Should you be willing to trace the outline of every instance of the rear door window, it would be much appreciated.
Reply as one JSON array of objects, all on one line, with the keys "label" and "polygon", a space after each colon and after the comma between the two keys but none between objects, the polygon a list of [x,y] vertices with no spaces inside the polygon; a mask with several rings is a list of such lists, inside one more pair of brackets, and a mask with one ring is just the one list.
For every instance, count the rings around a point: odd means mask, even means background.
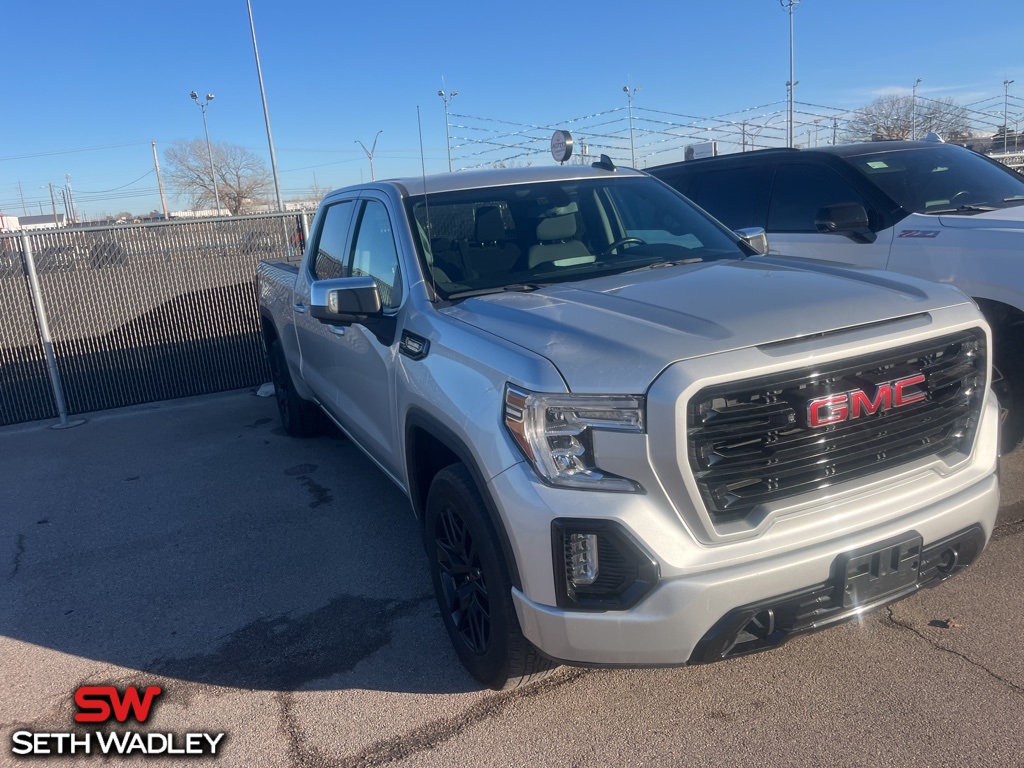
[{"label": "rear door window", "polygon": [[759,226],[764,228],[766,220],[768,195],[771,174],[771,165],[761,165],[708,171],[696,175],[690,186],[688,196],[695,202],[731,229]]},{"label": "rear door window", "polygon": [[859,203],[868,209],[868,203],[855,187],[840,174],[828,167],[806,163],[790,163],[779,166],[773,187],[767,229],[771,232],[803,232],[818,233],[815,221],[820,208],[845,203]]}]

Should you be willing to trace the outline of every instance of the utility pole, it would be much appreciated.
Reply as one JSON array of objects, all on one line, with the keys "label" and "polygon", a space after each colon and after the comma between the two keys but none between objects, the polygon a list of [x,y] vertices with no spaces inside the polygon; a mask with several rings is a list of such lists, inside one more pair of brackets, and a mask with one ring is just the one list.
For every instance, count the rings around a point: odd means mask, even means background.
[{"label": "utility pole", "polygon": [[19,193],[21,201],[23,213],[26,216],[30,215],[28,214],[23,192],[22,185],[20,179],[18,183],[19,189]]},{"label": "utility pole", "polygon": [[49,188],[51,200],[52,210],[53,215],[54,227],[59,226],[58,216],[57,212],[56,207],[55,197],[53,189],[53,184],[49,182]]},{"label": "utility pole", "polygon": [[74,200],[72,187],[70,181],[70,174],[66,172],[66,187],[67,203],[69,210],[69,218],[73,223],[78,221],[77,211]]},{"label": "utility pole", "polygon": [[159,192],[165,221],[169,220],[169,218],[161,176],[155,139],[152,142],[152,148],[155,170],[158,183]]}]

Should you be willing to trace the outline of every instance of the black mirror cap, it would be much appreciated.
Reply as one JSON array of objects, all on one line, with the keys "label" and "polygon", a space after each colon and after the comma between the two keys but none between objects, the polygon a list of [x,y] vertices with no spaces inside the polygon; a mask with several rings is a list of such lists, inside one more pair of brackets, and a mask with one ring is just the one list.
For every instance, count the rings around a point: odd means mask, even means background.
[{"label": "black mirror cap", "polygon": [[376,282],[371,276],[341,278],[316,281],[311,285],[310,312],[311,316],[327,324],[342,325],[360,322],[383,316],[382,305],[379,290]]},{"label": "black mirror cap", "polygon": [[825,234],[834,234],[849,237],[856,242],[869,243],[876,241],[876,234],[871,230],[868,213],[861,203],[842,203],[820,208],[814,221],[818,231]]},{"label": "black mirror cap", "polygon": [[766,231],[761,227],[749,227],[735,230],[735,234],[748,246],[755,252],[760,255],[768,255],[769,247]]}]

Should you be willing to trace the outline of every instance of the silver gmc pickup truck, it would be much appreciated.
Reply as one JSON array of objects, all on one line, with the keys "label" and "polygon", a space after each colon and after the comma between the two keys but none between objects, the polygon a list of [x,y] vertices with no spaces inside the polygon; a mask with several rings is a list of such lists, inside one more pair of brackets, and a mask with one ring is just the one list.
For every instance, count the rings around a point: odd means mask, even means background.
[{"label": "silver gmc pickup truck", "polygon": [[262,325],[283,425],[293,436],[315,434],[329,418],[405,492],[421,528],[441,615],[459,658],[478,681],[493,688],[513,687],[563,662],[588,665],[670,665],[708,662],[774,647],[796,633],[822,628],[943,581],[975,560],[992,532],[997,509],[998,404],[990,389],[990,331],[976,305],[957,289],[894,274],[752,255],[765,250],[762,231],[731,232],[651,176],[602,161],[593,167],[571,166],[472,172],[377,182],[331,192],[317,210],[301,265],[261,263],[258,276]]}]

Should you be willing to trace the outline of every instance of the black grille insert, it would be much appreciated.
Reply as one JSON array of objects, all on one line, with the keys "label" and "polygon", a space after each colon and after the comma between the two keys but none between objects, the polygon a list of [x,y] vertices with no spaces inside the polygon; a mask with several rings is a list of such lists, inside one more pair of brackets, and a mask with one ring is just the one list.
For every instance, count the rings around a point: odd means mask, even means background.
[{"label": "black grille insert", "polygon": [[980,412],[985,386],[986,358],[985,336],[981,328],[873,355],[780,374],[705,388],[690,401],[687,415],[689,462],[707,509],[717,525],[744,519],[758,505],[848,481],[932,455],[944,456],[969,451]]}]

